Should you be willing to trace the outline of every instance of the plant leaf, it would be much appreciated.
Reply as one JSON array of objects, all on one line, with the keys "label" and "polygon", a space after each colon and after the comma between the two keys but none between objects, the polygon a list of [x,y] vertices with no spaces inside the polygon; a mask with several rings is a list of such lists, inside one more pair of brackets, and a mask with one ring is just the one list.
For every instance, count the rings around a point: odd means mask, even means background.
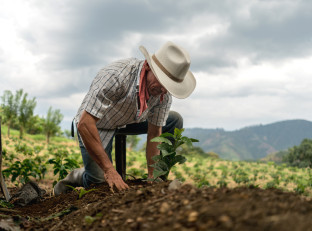
[{"label": "plant leaf", "polygon": [[153,175],[153,176],[155,179],[159,177],[160,176],[165,175],[168,171],[161,170],[155,169],[154,168]]},{"label": "plant leaf", "polygon": [[174,160],[176,161],[174,162],[181,164],[185,163],[187,159],[183,156],[181,155],[176,155]]},{"label": "plant leaf", "polygon": [[169,157],[173,155],[173,156],[177,153],[175,152],[165,152],[167,153],[163,153],[163,157]]},{"label": "plant leaf", "polygon": [[182,136],[181,141],[184,143],[189,147],[193,146],[192,145],[192,144],[191,140],[187,137],[183,137]]},{"label": "plant leaf", "polygon": [[170,145],[172,145],[171,141],[169,139],[162,137],[156,137],[152,139],[151,138],[151,142],[157,142],[166,143]]},{"label": "plant leaf", "polygon": [[161,170],[168,171],[168,166],[166,162],[162,160],[160,160],[160,161],[152,165],[155,165],[153,167],[156,169]]},{"label": "plant leaf", "polygon": [[159,136],[162,137],[170,137],[174,138],[174,135],[170,133],[166,132],[167,133],[163,133]]},{"label": "plant leaf", "polygon": [[189,139],[193,142],[199,142],[199,140],[197,139],[191,138]]},{"label": "plant leaf", "polygon": [[175,128],[174,131],[174,137],[175,135],[176,139],[180,139],[182,135],[181,135],[184,130],[183,128],[181,129]]},{"label": "plant leaf", "polygon": [[171,152],[171,151],[173,148],[173,146],[166,143],[162,143],[158,145],[157,144],[157,148],[161,151],[163,152],[163,151],[167,152]]},{"label": "plant leaf", "polygon": [[72,189],[78,193],[78,190],[74,187],[70,185],[65,185],[68,187]]},{"label": "plant leaf", "polygon": [[152,157],[152,161],[153,159],[155,162],[159,162],[157,161],[161,160],[162,157],[160,155],[156,155]]}]

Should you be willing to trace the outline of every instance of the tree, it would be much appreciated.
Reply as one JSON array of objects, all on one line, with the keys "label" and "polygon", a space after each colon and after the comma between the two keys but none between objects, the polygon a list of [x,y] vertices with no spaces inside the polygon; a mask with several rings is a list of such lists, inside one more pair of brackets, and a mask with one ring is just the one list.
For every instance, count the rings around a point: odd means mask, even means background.
[{"label": "tree", "polygon": [[[20,103],[19,109],[18,112],[18,118],[20,129],[20,139],[24,138],[23,137],[24,131],[27,125],[29,125],[32,117],[33,117],[33,112],[36,105],[35,96],[33,99],[29,100],[27,100],[27,98],[28,94],[26,93],[25,92]],[[23,90],[21,90],[22,92],[23,95]]]},{"label": "tree", "polygon": [[129,149],[130,150],[132,150],[136,148],[140,140],[140,137],[136,135],[128,135],[126,139],[127,139],[126,142]]},{"label": "tree", "polygon": [[16,92],[15,97],[12,92],[8,90],[5,91],[3,96],[1,97],[2,101],[1,108],[2,106],[2,112],[4,116],[4,121],[8,128],[8,137],[10,137],[10,129],[11,127],[17,119],[20,102],[23,92],[23,90],[21,89],[17,91]]},{"label": "tree", "polygon": [[30,123],[31,125],[32,126],[28,126],[26,130],[27,133],[30,134],[43,134],[43,132],[45,120],[44,118],[40,117],[37,115],[30,117],[29,125]]},{"label": "tree", "polygon": [[292,166],[303,167],[312,167],[312,140],[310,139],[304,139],[299,146],[295,146],[291,148],[288,150],[288,154],[283,157],[283,161],[287,162],[288,163]]},{"label": "tree", "polygon": [[65,129],[63,134],[66,138],[71,139],[73,138],[71,132],[71,130],[69,130]]},{"label": "tree", "polygon": [[61,122],[63,118],[63,115],[61,114],[59,109],[53,110],[52,111],[52,107],[50,107],[47,113],[47,116],[44,123],[44,132],[46,136],[48,145],[50,141],[50,137],[55,136],[57,132],[59,132],[61,129],[59,125]]}]

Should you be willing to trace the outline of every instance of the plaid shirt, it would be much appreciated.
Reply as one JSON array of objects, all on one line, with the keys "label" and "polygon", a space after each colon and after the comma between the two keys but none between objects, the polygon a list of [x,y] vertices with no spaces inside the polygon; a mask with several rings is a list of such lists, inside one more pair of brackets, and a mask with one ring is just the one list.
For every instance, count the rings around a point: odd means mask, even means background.
[{"label": "plaid shirt", "polygon": [[137,97],[138,87],[141,69],[144,61],[133,58],[120,60],[111,64],[100,70],[96,77],[94,79],[79,109],[75,118],[76,125],[77,124],[84,110],[99,119],[96,124],[101,140],[103,146],[105,149],[109,142],[114,135],[116,129],[124,127],[128,124],[142,122],[146,120],[150,123],[159,126],[164,126],[167,119],[172,101],[172,97],[169,93],[165,94],[162,102],[160,102],[160,97],[152,97],[151,95],[147,103],[148,107],[139,117],[139,111]]}]

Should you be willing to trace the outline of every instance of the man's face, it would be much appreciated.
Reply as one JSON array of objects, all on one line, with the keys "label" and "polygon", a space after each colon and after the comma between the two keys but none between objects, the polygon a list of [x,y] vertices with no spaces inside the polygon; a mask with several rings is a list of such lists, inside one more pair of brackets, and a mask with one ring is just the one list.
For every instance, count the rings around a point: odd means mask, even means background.
[{"label": "man's face", "polygon": [[155,76],[153,72],[149,69],[147,73],[147,88],[149,95],[156,96],[158,96],[162,94],[166,94],[167,92],[167,91],[160,83]]}]

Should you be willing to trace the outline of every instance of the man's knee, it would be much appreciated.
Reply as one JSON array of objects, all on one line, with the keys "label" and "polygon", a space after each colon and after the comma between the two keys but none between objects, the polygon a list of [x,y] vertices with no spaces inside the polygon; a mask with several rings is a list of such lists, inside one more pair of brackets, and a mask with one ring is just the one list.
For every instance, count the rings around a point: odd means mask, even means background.
[{"label": "man's knee", "polygon": [[162,130],[163,133],[168,132],[173,134],[175,128],[179,128],[179,129],[183,128],[183,119],[181,115],[177,112],[173,111],[170,111],[169,114],[168,118],[165,125]]},{"label": "man's knee", "polygon": [[180,129],[183,128],[183,118],[178,112],[174,111],[170,111],[169,114],[169,116],[175,125],[173,126]]}]

